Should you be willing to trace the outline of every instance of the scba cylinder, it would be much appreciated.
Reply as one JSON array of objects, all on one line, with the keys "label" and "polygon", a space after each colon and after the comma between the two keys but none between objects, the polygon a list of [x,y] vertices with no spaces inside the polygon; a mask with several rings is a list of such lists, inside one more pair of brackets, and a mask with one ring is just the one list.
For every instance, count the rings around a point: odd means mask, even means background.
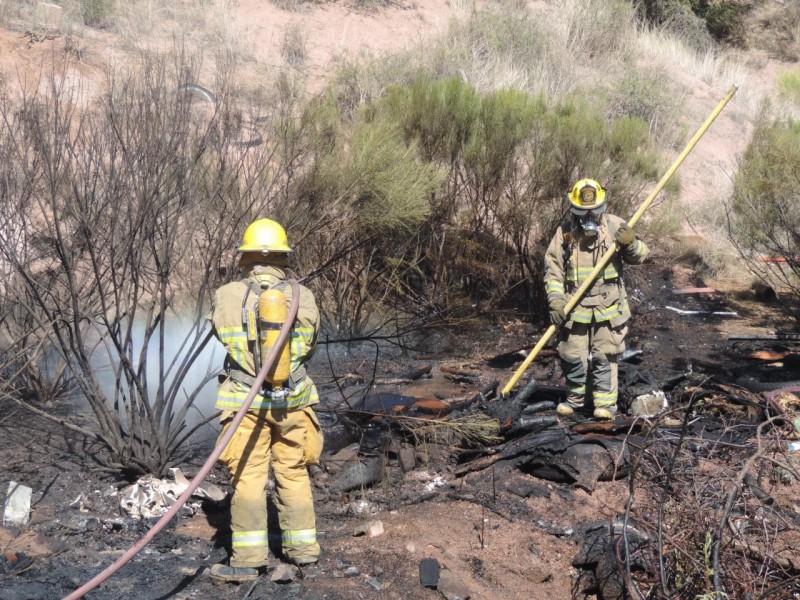
[{"label": "scba cylinder", "polygon": [[[276,343],[282,328],[287,318],[287,307],[286,296],[279,290],[267,290],[260,295],[258,304],[259,324],[259,342],[262,360],[266,359]],[[266,379],[274,388],[283,387],[289,379],[290,367],[289,336],[283,343],[273,364],[267,374]]]}]

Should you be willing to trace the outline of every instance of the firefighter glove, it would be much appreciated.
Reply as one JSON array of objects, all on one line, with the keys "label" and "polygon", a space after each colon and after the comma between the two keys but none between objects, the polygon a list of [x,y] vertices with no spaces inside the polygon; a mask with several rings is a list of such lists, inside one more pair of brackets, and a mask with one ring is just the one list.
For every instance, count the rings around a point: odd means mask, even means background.
[{"label": "firefighter glove", "polygon": [[557,327],[561,326],[566,319],[565,308],[566,304],[566,300],[560,298],[550,301],[550,322]]},{"label": "firefighter glove", "polygon": [[615,240],[619,246],[626,247],[631,245],[636,241],[636,237],[632,228],[626,223],[622,223],[617,230]]}]

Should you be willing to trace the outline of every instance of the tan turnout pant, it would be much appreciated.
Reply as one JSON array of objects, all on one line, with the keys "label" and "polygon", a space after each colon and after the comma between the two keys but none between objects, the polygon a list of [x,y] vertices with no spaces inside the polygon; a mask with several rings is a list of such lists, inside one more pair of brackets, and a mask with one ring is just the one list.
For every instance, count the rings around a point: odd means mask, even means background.
[{"label": "tan turnout pant", "polygon": [[593,400],[594,407],[616,409],[618,393],[618,370],[617,357],[625,348],[626,324],[614,328],[607,322],[586,324],[573,322],[570,327],[565,327],[562,331],[562,337],[558,347],[568,390],[567,402],[575,408],[583,407],[587,400]]},{"label": "tan turnout pant", "polygon": [[[301,563],[316,560],[321,552],[316,537],[315,514],[307,465],[318,463],[322,448],[322,436],[318,420],[312,407],[293,410],[271,410],[249,411],[219,459],[229,469],[234,489],[231,504],[232,551],[230,565],[236,567],[258,567],[267,565],[269,560],[266,488],[271,461],[276,481],[275,500],[278,512],[284,558]],[[224,415],[222,435],[226,432],[233,417]]]}]

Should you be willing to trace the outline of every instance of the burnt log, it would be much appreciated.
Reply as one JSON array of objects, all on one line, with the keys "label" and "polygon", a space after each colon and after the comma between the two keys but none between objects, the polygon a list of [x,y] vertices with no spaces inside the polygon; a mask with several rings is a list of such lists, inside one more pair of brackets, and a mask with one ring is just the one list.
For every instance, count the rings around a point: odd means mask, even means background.
[{"label": "burnt log", "polygon": [[591,493],[597,481],[609,481],[626,477],[629,471],[630,453],[629,446],[617,439],[596,437],[590,438],[582,437],[572,441],[562,450],[560,444],[541,445],[532,452],[516,459],[515,466],[525,472],[539,478],[560,483],[573,484]]},{"label": "burnt log", "polygon": [[578,581],[582,592],[586,594],[595,594],[604,600],[625,600],[638,597],[635,593],[627,576],[626,562],[630,560],[630,571],[642,571],[653,573],[654,569],[645,551],[649,543],[649,536],[632,520],[615,519],[613,522],[601,521],[585,525],[580,528],[582,542],[581,549],[572,561],[572,565],[582,571]]}]

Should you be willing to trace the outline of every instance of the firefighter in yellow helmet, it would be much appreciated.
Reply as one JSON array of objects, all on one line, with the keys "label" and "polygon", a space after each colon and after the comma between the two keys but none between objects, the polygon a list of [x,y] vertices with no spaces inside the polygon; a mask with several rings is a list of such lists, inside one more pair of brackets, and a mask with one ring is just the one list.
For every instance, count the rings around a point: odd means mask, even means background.
[{"label": "firefighter in yellow helmet", "polygon": [[[640,264],[646,259],[649,250],[622,218],[606,213],[606,192],[596,180],[582,179],[575,184],[568,196],[571,218],[559,226],[545,253],[545,285],[552,324],[562,328],[558,348],[568,389],[567,400],[558,405],[557,412],[562,415],[569,415],[593,402],[595,420],[613,419],[617,413],[618,373],[617,357],[624,350],[630,312],[622,277],[623,263]],[[590,274],[602,256],[615,240],[619,249],[571,313],[565,317],[565,307],[569,298]]]},{"label": "firefighter in yellow helmet", "polygon": [[[318,402],[318,392],[305,367],[315,348],[319,329],[319,313],[312,291],[301,285],[299,309],[290,333],[285,383],[264,384],[220,459],[230,472],[233,491],[231,507],[232,552],[228,564],[215,564],[209,574],[215,579],[237,582],[255,579],[269,563],[266,486],[271,463],[275,479],[275,503],[278,509],[284,559],[300,566],[316,563],[321,550],[316,540],[315,517],[308,467],[318,462],[322,448],[321,428],[312,406]],[[280,324],[265,325],[259,310],[259,298],[270,290],[280,291],[288,308],[293,291],[287,280],[287,258],[292,251],[282,226],[270,219],[258,219],[246,229],[239,250],[243,278],[220,287],[216,292],[210,317],[215,334],[227,352],[215,407],[221,411],[222,436],[251,389],[265,356],[258,342],[264,339],[262,328],[279,329]]]}]

